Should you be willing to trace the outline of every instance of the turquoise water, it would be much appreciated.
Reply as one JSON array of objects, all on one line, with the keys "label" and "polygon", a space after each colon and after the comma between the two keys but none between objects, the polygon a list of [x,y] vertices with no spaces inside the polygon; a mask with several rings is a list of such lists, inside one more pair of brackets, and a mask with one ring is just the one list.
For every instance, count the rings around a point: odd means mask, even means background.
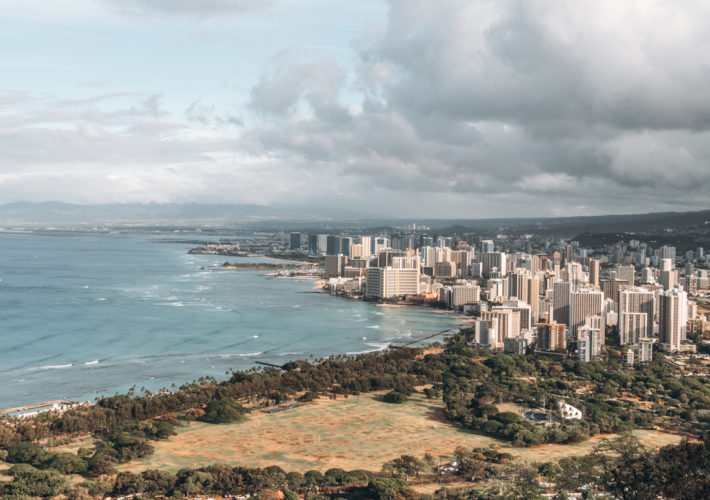
[{"label": "turquoise water", "polygon": [[[289,360],[317,358],[339,353],[359,353],[383,348],[390,342],[416,338],[461,324],[454,316],[418,309],[378,307],[372,304],[312,292],[314,285],[311,280],[267,279],[262,271],[229,271],[209,269],[226,257],[187,254],[190,243],[166,243],[166,237],[132,234],[57,236],[0,232],[0,409],[61,398],[83,401],[128,390],[133,385],[154,391],[209,375],[222,380],[228,370],[255,367],[254,360],[281,364]],[[259,257],[228,260],[259,261]]]}]

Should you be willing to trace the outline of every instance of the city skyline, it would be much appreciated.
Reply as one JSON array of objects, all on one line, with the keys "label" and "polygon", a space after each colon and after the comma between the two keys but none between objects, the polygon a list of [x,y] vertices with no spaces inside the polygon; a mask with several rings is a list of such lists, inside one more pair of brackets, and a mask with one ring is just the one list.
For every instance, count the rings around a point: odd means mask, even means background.
[{"label": "city skyline", "polygon": [[355,214],[430,217],[554,216],[706,209],[710,172],[707,164],[710,99],[706,94],[709,39],[704,30],[709,8],[700,2],[605,2],[565,5],[554,2],[281,1],[217,0],[194,2],[79,0],[58,4],[38,0],[20,5],[3,0],[2,42],[9,49],[0,63],[5,76],[0,96],[0,143],[5,154],[0,164],[0,203],[57,201],[84,204],[117,203],[226,203],[287,206],[324,212],[333,207]]}]

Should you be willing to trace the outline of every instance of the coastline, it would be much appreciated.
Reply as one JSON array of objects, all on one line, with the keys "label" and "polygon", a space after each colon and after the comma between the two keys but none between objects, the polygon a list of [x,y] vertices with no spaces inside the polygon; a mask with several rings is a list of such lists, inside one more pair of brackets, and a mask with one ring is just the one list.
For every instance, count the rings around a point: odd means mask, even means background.
[{"label": "coastline", "polygon": [[458,318],[464,321],[468,324],[473,324],[475,320],[473,317],[462,314],[449,310],[445,310],[427,306],[411,304],[392,304],[382,303],[380,304],[376,304],[377,307],[405,308],[415,308],[443,314],[447,314]]},{"label": "coastline", "polygon": [[295,279],[310,280],[314,282],[314,286],[313,289],[321,291],[327,294],[327,290],[324,288],[327,283],[327,280],[320,276],[314,275],[275,275],[274,278],[279,279]]},{"label": "coastline", "polygon": [[304,261],[292,259],[273,257],[268,255],[262,254],[256,254],[257,256],[270,259],[272,260],[288,262],[301,264],[304,266],[318,266],[321,264],[314,262]]}]

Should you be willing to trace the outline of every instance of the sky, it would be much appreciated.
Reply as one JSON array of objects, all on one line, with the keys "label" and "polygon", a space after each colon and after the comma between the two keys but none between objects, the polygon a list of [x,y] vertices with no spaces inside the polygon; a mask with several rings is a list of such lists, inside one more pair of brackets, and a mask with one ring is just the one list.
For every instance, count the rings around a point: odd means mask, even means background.
[{"label": "sky", "polygon": [[307,209],[325,216],[332,211],[384,217],[470,218],[584,215],[710,209],[710,1],[604,0],[585,2],[550,0],[27,0],[0,0],[0,203],[56,201],[84,204],[129,203],[235,203]]}]

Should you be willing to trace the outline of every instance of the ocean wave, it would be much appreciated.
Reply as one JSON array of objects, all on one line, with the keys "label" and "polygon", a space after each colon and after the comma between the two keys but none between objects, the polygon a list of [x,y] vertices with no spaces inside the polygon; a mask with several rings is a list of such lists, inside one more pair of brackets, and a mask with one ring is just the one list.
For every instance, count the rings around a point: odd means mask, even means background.
[{"label": "ocean wave", "polygon": [[348,352],[345,354],[350,355],[355,355],[364,354],[372,352],[380,351],[384,350],[388,348],[388,344],[374,343],[366,343],[366,345],[372,347],[372,349],[364,350],[365,351]]},{"label": "ocean wave", "polygon": [[83,364],[86,366],[88,366],[100,364],[98,360],[94,360],[92,361],[88,361]]},{"label": "ocean wave", "polygon": [[385,314],[381,312],[377,312],[374,314],[379,315],[383,315]]},{"label": "ocean wave", "polygon": [[100,297],[94,300],[98,301],[104,301],[108,300],[104,297]]},{"label": "ocean wave", "polygon": [[250,353],[232,353],[220,354],[219,357],[222,358],[243,357],[251,357],[258,356],[263,354],[263,352],[254,352]]},{"label": "ocean wave", "polygon": [[378,329],[382,328],[378,325],[370,325],[372,326],[368,326],[365,328],[370,329]]},{"label": "ocean wave", "polygon": [[69,368],[73,366],[70,362],[69,364],[57,365],[48,365],[40,366],[39,369],[41,370],[62,369]]}]

